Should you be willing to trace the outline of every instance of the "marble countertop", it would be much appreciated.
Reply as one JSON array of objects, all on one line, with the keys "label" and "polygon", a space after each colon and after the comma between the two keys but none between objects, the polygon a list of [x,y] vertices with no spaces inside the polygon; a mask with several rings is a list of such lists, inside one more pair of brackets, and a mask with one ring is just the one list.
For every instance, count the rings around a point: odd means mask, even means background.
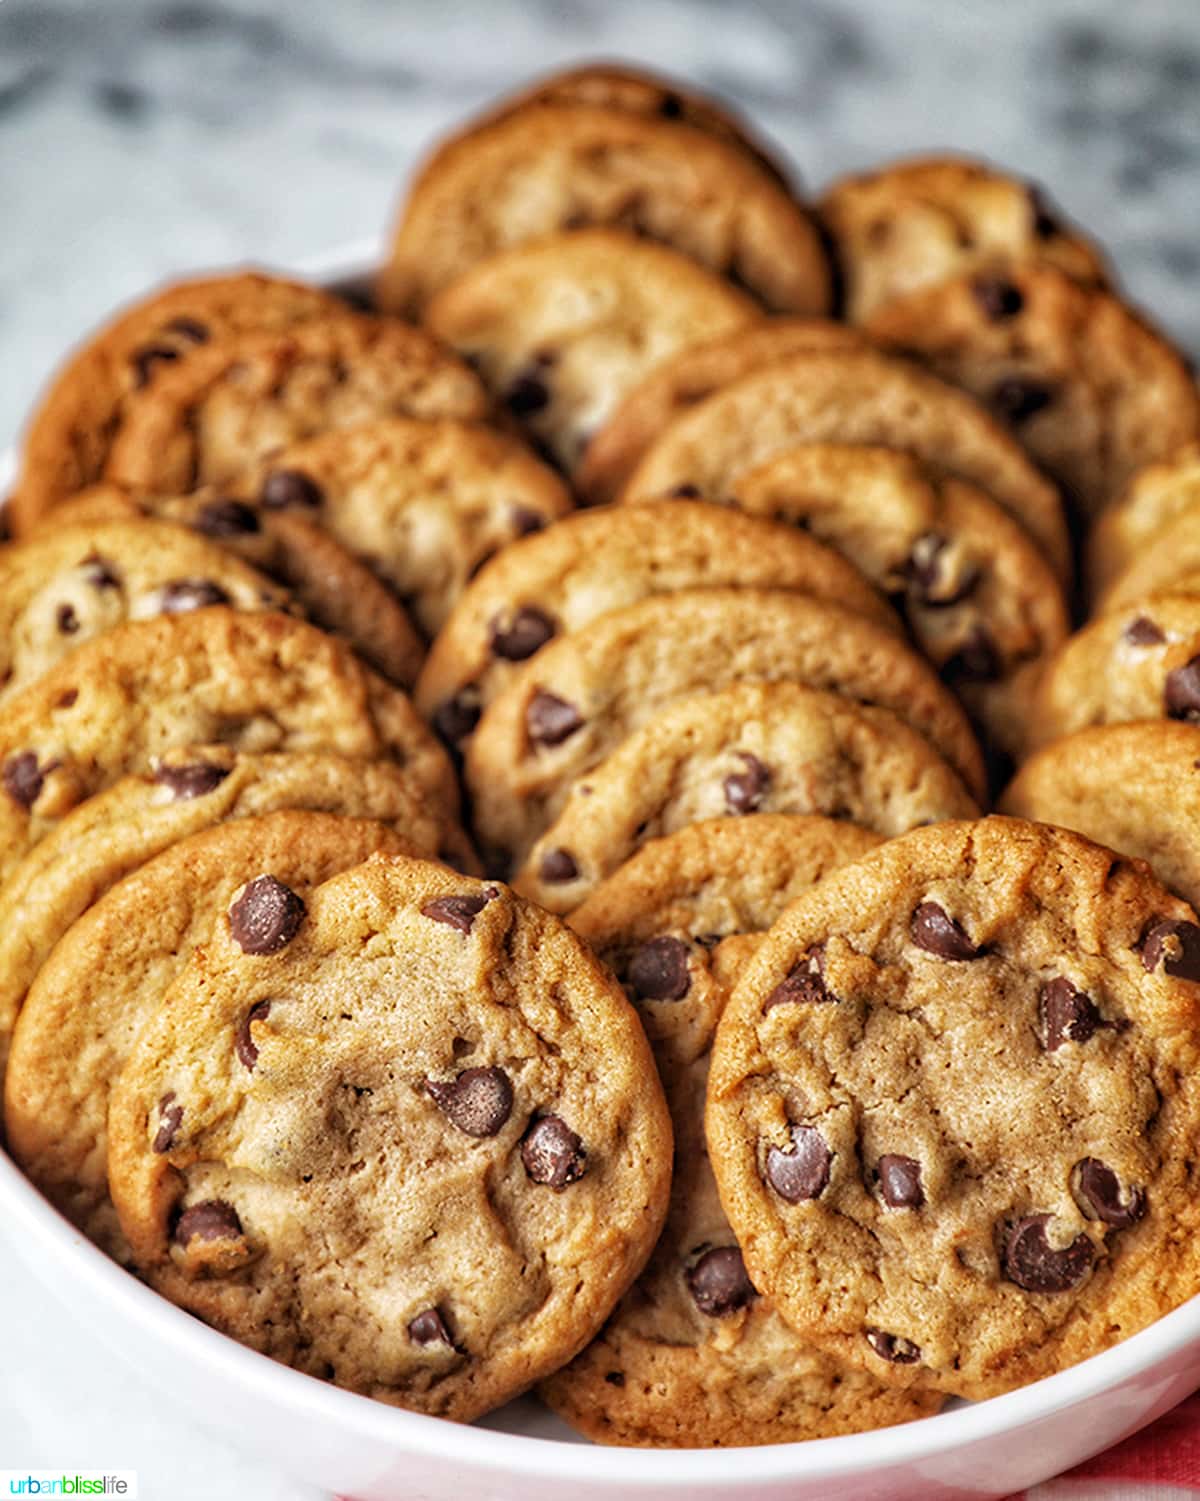
[{"label": "marble countertop", "polygon": [[[628,57],[679,73],[734,99],[792,156],[810,185],[897,153],[947,146],[988,155],[1041,182],[1108,246],[1129,292],[1197,355],[1200,351],[1200,8],[1190,0],[760,0],[335,0],[0,0],[0,449],[13,439],[38,386],[75,337],[149,284],[181,272],[250,259],[283,267],[345,242],[378,236],[392,214],[400,184],[438,132],[522,78],[586,56]],[[297,1496],[296,1487],[159,1411],[154,1394],[115,1370],[18,1281],[0,1229],[0,1443],[0,1465],[85,1463],[141,1466],[144,1493],[185,1501],[216,1493]]]}]

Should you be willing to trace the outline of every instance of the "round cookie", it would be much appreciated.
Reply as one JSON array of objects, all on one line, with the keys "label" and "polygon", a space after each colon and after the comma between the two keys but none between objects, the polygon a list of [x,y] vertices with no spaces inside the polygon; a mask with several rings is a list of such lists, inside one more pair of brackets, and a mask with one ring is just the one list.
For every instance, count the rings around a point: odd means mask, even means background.
[{"label": "round cookie", "polygon": [[625,228],[669,245],[746,288],[770,310],[822,314],[830,308],[831,278],[820,235],[812,220],[771,172],[741,149],[689,124],[591,105],[529,104],[453,137],[436,151],[411,186],[376,293],[381,308],[404,313],[422,308],[432,295],[487,255],[560,230],[593,226]]},{"label": "round cookie", "polygon": [[385,1401],[465,1422],[503,1403],[577,1354],[641,1270],[663,1224],[671,1172],[671,1124],[645,1035],[614,979],[561,922],[495,885],[481,885],[427,862],[378,856],[314,889],[268,953],[238,942],[248,892],[244,890],[146,1029],[116,1086],[109,1118],[111,1190],[139,1269],[153,1287],[226,1333],[303,1370]]},{"label": "round cookie", "polygon": [[1012,756],[1025,745],[1034,685],[1046,659],[1069,635],[1070,621],[1061,586],[1029,534],[981,490],[965,481],[928,474],[912,456],[889,449],[813,443],[789,450],[737,479],[734,503],[748,511],[797,524],[842,553],[901,607],[915,642],[959,694],[992,749]]},{"label": "round cookie", "polygon": [[316,752],[250,753],[214,745],[169,750],[149,769],[128,776],[74,808],[16,866],[0,888],[0,1077],[12,1028],[33,979],[64,932],[117,881],[180,839],[221,822],[295,808],[380,820],[395,825],[416,848],[473,874],[477,865],[465,834],[408,774],[394,764]]},{"label": "round cookie", "polygon": [[202,346],[230,335],[253,331],[281,333],[306,321],[331,317],[344,311],[344,304],[325,291],[255,272],[236,272],[228,275],[167,285],[133,305],[84,343],[54,376],[31,417],[24,442],[21,473],[7,513],[16,532],[22,536],[57,502],[101,477],[126,397],[154,382],[160,374]]},{"label": "round cookie", "polygon": [[1072,829],[1123,854],[1146,860],[1160,881],[1194,907],[1200,904],[1200,795],[1200,757],[1200,728],[1194,725],[1160,720],[1100,726],[1062,737],[1035,753],[1022,767],[1002,797],[1001,810],[1020,817]]},{"label": "round cookie", "polygon": [[716,340],[694,344],[655,366],[619,403],[588,446],[573,482],[586,503],[597,504],[614,500],[648,448],[673,419],[724,386],[788,355],[816,350],[854,350],[868,347],[863,335],[844,324],[817,318],[780,317],[765,319]]},{"label": "round cookie", "polygon": [[345,638],[373,668],[404,688],[412,687],[424,657],[424,645],[399,598],[364,564],[355,558],[322,527],[304,515],[260,509],[229,497],[229,487],[205,488],[183,496],[136,493],[112,484],[97,484],[61,502],[36,530],[41,533],[54,527],[143,518],[168,521],[200,534],[286,587],[315,624]]},{"label": "round cookie", "polygon": [[581,629],[598,616],[652,595],[687,588],[733,586],[794,589],[838,603],[889,628],[899,629],[895,615],[852,565],[794,529],[700,502],[672,502],[581,512],[508,548],[489,563],[469,585],[435,641],[414,695],[418,707],[452,740],[464,739],[481,713],[529,658],[550,640]]},{"label": "round cookie", "polygon": [[413,852],[414,847],[383,822],[315,812],[279,811],[261,817],[241,818],[185,838],[118,882],[70,928],[36,977],[18,1022],[5,1084],[5,1124],[9,1150],[40,1191],[95,1242],[122,1262],[130,1259],[107,1190],[107,1115],[111,1089],[136,1041],[195,947],[206,943],[236,893],[249,882],[263,888],[280,881],[302,901],[309,888],[379,851]]},{"label": "round cookie", "polygon": [[1169,894],[1140,862],[1130,863],[1073,833],[1007,818],[922,828],[879,847],[793,902],[749,960],[719,1026],[708,1088],[707,1136],[720,1194],[752,1278],[798,1333],[888,1384],[930,1386],[973,1399],[994,1395],[1060,1370],[1132,1334],[1200,1290],[1197,1163],[1179,1146],[1200,1131],[1200,929],[1191,908]]},{"label": "round cookie", "polygon": [[85,644],[31,686],[8,700],[0,725],[0,879],[74,807],[176,745],[222,743],[246,751],[322,750],[364,758],[390,757],[451,814],[457,811],[457,787],[449,761],[406,698],[364,667],[345,645],[303,622],[275,613],[242,613],[217,606],[184,615],[127,623]]},{"label": "round cookie", "polygon": [[1165,594],[1129,603],[1090,622],[1069,639],[1048,663],[1038,688],[1031,724],[1031,739],[1035,745],[1092,725],[1163,719],[1200,721],[1200,594]]},{"label": "round cookie", "polygon": [[1095,611],[1100,614],[1120,608],[1132,601],[1161,593],[1192,593],[1200,570],[1200,488],[1194,502],[1163,518],[1158,528],[1139,542],[1124,568],[1116,573],[1095,602]]},{"label": "round cookie", "polygon": [[810,352],[791,355],[729,384],[674,420],[647,451],[621,493],[623,501],[679,495],[715,500],[727,500],[746,471],[802,443],[821,442],[890,447],[911,451],[935,475],[961,478],[983,489],[1031,533],[1063,581],[1070,577],[1071,557],[1064,514],[1057,489],[1041,475],[1012,437],[968,395],[909,362],[863,350]]},{"label": "round cookie", "polygon": [[1088,583],[1093,597],[1101,593],[1176,515],[1200,501],[1200,443],[1187,444],[1165,460],[1148,466],[1134,477],[1124,495],[1104,511],[1087,538]]},{"label": "round cookie", "polygon": [[470,362],[496,399],[549,451],[567,474],[576,471],[593,434],[601,428],[620,399],[648,370],[690,344],[721,336],[762,318],[758,304],[727,281],[678,251],[619,229],[589,229],[561,233],[501,251],[472,266],[434,296],[424,310],[423,321],[431,331]]},{"label": "round cookie", "polygon": [[1054,267],[1031,265],[978,273],[926,288],[888,304],[865,323],[865,330],[881,344],[917,356],[937,374],[965,388],[1010,427],[1041,468],[1058,481],[1084,519],[1096,516],[1118,496],[1136,471],[1200,436],[1200,394],[1185,360],[1161,333],[1106,290],[1081,286]]},{"label": "round cookie", "polygon": [[953,157],[930,157],[896,161],[875,172],[841,178],[826,190],[817,209],[834,245],[841,279],[845,314],[854,322],[862,322],[893,299],[975,270],[1033,263],[1052,265],[1083,285],[1106,284],[1110,273],[1098,248],[1061,217],[1040,188],[1014,178],[980,161]]},{"label": "round cookie", "polygon": [[134,490],[184,494],[207,484],[220,485],[273,450],[328,429],[352,426],[391,415],[485,419],[491,408],[482,385],[470,369],[425,332],[395,320],[347,313],[335,318],[312,322],[285,335],[246,334],[212,343],[158,377],[152,387],[128,397],[105,467],[104,478]]},{"label": "round cookie", "polygon": [[489,706],[468,746],[465,769],[477,831],[489,857],[510,854],[520,860],[562,809],[572,782],[603,760],[623,740],[676,699],[725,688],[739,681],[793,681],[837,691],[895,712],[941,752],[976,795],[984,783],[980,753],[961,707],[924,661],[895,634],[836,605],[789,591],[744,589],[689,590],[655,597],[599,617],[583,630],[547,645]]},{"label": "round cookie", "polygon": [[930,745],[894,713],[791,682],[734,685],[718,693],[700,694],[672,703],[627,738],[575,786],[554,823],[534,845],[513,886],[552,911],[571,911],[648,841],[702,821],[756,813],[818,815],[847,820],[888,837],[942,818],[974,818],[980,811],[958,776]]},{"label": "round cookie", "polygon": [[[866,852],[877,841],[851,825],[763,815],[698,825],[644,847],[628,865],[597,888],[571,924],[624,979],[650,1037],[675,1126],[676,1166],[667,1223],[649,1265],[597,1337],[571,1364],[544,1381],[539,1393],[560,1415],[596,1441],[638,1446],[703,1447],[785,1442],[891,1425],[936,1411],[944,1399],[931,1393],[897,1391],[824,1356],[800,1340],[749,1283],[731,1231],[721,1211],[703,1135],[704,1085],[713,1033],[748,946],[744,935],[766,929],[789,901],[835,867]],[[649,981],[650,995],[640,994],[636,980]]]},{"label": "round cookie", "polygon": [[288,610],[289,597],[260,573],[216,546],[181,528],[144,519],[57,528],[0,549],[0,700],[33,683],[79,645],[126,621],[180,613],[218,604],[241,610]]}]

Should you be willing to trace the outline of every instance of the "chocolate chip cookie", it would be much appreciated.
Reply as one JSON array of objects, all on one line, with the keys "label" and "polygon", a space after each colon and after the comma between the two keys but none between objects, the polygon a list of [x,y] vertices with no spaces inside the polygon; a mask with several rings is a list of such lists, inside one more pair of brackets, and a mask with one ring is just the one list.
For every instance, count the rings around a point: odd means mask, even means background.
[{"label": "chocolate chip cookie", "polygon": [[491,404],[474,372],[427,333],[395,320],[347,313],[278,335],[246,334],[213,342],[159,376],[152,386],[127,398],[105,467],[104,478],[132,489],[184,494],[206,484],[222,484],[273,450],[331,428],[347,427],[391,415],[485,419]]},{"label": "chocolate chip cookie", "polygon": [[498,886],[475,882],[427,862],[377,856],[302,897],[280,886],[264,919],[254,885],[244,888],[178,979],[141,1038],[114,1091],[109,1121],[111,1190],[139,1269],[153,1287],[223,1331],[288,1364],[381,1400],[464,1421],[498,1406],[569,1359],[592,1337],[644,1264],[663,1224],[671,1172],[671,1123],[641,1025],[613,978],[564,924]]},{"label": "chocolate chip cookie", "polygon": [[783,683],[735,685],[717,693],[699,694],[668,706],[631,735],[575,786],[553,825],[537,840],[514,886],[552,911],[570,911],[647,841],[700,821],[758,813],[813,814],[848,820],[888,836],[940,819],[975,817],[979,810],[958,776],[928,742],[891,711],[857,703],[841,694]]},{"label": "chocolate chip cookie", "polygon": [[970,396],[915,365],[868,351],[824,351],[795,354],[732,382],[675,419],[647,451],[621,493],[623,501],[677,495],[726,501],[745,472],[801,443],[818,442],[892,447],[910,451],[935,475],[962,478],[984,490],[1028,530],[1064,582],[1070,576],[1071,562],[1064,511],[1057,489],[1042,476],[1009,433]]},{"label": "chocolate chip cookie", "polygon": [[449,812],[457,811],[457,788],[448,759],[406,699],[363,666],[345,645],[303,622],[276,613],[242,613],[218,606],[182,615],[127,623],[83,645],[32,685],[7,701],[0,731],[0,879],[73,808],[129,773],[146,769],[154,757],[180,744],[222,743],[246,751],[322,750],[366,758],[391,758]]},{"label": "chocolate chip cookie", "polygon": [[918,357],[939,375],[971,392],[1012,430],[1039,465],[1060,483],[1083,518],[1095,517],[1120,494],[1136,471],[1200,436],[1200,393],[1184,358],[1159,331],[1108,291],[1082,286],[1051,266],[1031,266],[986,270],[928,287],[891,302],[866,321],[865,330],[881,343]]},{"label": "chocolate chip cookie", "polygon": [[668,1221],[649,1265],[595,1340],[570,1365],[544,1382],[540,1393],[557,1412],[593,1439],[614,1444],[704,1447],[792,1441],[888,1425],[935,1412],[943,1399],[931,1393],[896,1391],[825,1356],[797,1337],[752,1286],[717,1196],[702,1133],[705,1079],[716,1022],[750,946],[745,936],[767,928],[787,902],[837,866],[870,850],[876,840],[849,824],[761,815],[698,825],[648,845],[579,909],[571,924],[621,976],[647,1029],[674,1119],[676,1162]]},{"label": "chocolate chip cookie", "polygon": [[573,483],[586,502],[596,504],[614,500],[650,445],[674,418],[734,380],[794,353],[825,350],[860,349],[868,346],[864,335],[844,324],[817,318],[777,317],[763,320],[717,339],[691,345],[657,365],[621,400],[588,445]]},{"label": "chocolate chip cookie", "polygon": [[33,683],[77,646],[126,621],[183,613],[217,604],[241,610],[289,610],[289,596],[256,570],[184,529],[146,519],[49,529],[26,541],[0,548],[0,700]]},{"label": "chocolate chip cookie", "polygon": [[1052,265],[1083,285],[1104,285],[1110,276],[1101,252],[1050,203],[1043,190],[974,159],[950,157],[931,157],[897,161],[877,171],[839,179],[825,192],[818,210],[836,248],[846,315],[854,322],[864,321],[891,300],[961,274],[1033,263]]},{"label": "chocolate chip cookie", "polygon": [[561,230],[594,226],[624,228],[669,245],[745,287],[770,310],[820,314],[828,310],[832,293],[829,269],[817,227],[773,173],[740,148],[686,123],[593,105],[529,104],[454,137],[437,150],[411,186],[376,293],[381,307],[398,313],[419,310],[433,294],[491,253]]},{"label": "chocolate chip cookie", "polygon": [[423,313],[427,328],[472,363],[497,401],[550,452],[567,474],[576,470],[593,434],[601,428],[620,399],[647,371],[689,344],[723,335],[761,318],[761,307],[725,279],[677,251],[620,229],[589,229],[558,234],[498,252],[470,267],[433,297]]},{"label": "chocolate chip cookie", "polygon": [[974,1399],[1002,1392],[1073,1364],[1134,1333],[1200,1290],[1197,1163],[1181,1146],[1200,1131],[1200,929],[1191,908],[1168,893],[1145,869],[1069,832],[1006,818],[920,829],[877,848],[794,901],[748,961],[718,1029],[708,1090],[707,1135],[722,1200],[753,1280],[799,1334],[890,1384],[929,1386]]},{"label": "chocolate chip cookie", "polygon": [[478,833],[489,857],[497,853],[522,858],[563,807],[572,782],[601,762],[620,742],[676,699],[724,688],[740,681],[792,681],[832,690],[893,711],[939,750],[977,796],[984,789],[981,756],[962,709],[926,663],[893,633],[838,606],[793,592],[750,589],[705,589],[658,596],[600,617],[581,631],[548,644],[489,706],[468,746],[465,768]]},{"label": "chocolate chip cookie", "polygon": [[114,432],[119,430],[124,402],[129,395],[153,384],[158,376],[210,342],[246,332],[281,333],[304,322],[338,316],[345,306],[326,291],[255,272],[238,273],[166,286],[127,309],[80,348],[54,377],[33,414],[24,445],[21,474],[8,511],[14,530],[21,535],[61,499],[101,478]]},{"label": "chocolate chip cookie", "polygon": [[599,615],[655,594],[687,588],[734,586],[793,589],[838,603],[884,626],[898,629],[896,617],[858,572],[835,553],[792,528],[700,502],[673,501],[580,513],[506,549],[471,582],[434,642],[415,694],[417,705],[452,740],[464,740],[481,713],[526,662],[549,641],[585,627]]},{"label": "chocolate chip cookie", "polygon": [[1188,444],[1163,461],[1149,466],[1135,475],[1125,493],[1098,518],[1087,539],[1088,582],[1093,596],[1101,594],[1177,514],[1200,502],[1200,443]]},{"label": "chocolate chip cookie", "polygon": [[34,981],[17,1026],[4,1090],[8,1147],[29,1177],[81,1230],[119,1260],[129,1259],[107,1191],[107,1114],[110,1091],[143,1026],[151,1019],[195,946],[205,944],[240,889],[245,897],[245,918],[260,945],[292,922],[310,887],[378,851],[412,851],[414,847],[385,823],[315,812],[279,811],[260,817],[239,819],[187,837],[121,880],[69,928]]},{"label": "chocolate chip cookie", "polygon": [[0,888],[0,1076],[13,1025],[34,976],[64,932],[117,881],[181,839],[218,823],[293,808],[377,819],[396,826],[416,848],[473,874],[477,866],[466,836],[419,784],[395,764],[316,752],[251,753],[212,744],[169,751],[149,769],[127,777],[73,809],[18,864]]},{"label": "chocolate chip cookie", "polygon": [[964,701],[990,749],[1014,756],[1025,746],[1033,691],[1044,662],[1069,634],[1070,622],[1061,586],[1029,534],[985,493],[966,481],[932,475],[910,455],[882,448],[810,443],[785,452],[736,480],[734,503],[752,512],[797,524],[840,551],[901,607],[916,643]]}]

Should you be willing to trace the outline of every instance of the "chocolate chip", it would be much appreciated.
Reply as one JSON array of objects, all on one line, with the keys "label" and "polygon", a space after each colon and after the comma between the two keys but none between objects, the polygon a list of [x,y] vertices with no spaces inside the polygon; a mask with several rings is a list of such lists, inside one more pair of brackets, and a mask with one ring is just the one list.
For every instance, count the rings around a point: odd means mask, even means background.
[{"label": "chocolate chip", "polygon": [[1085,1043],[1102,1023],[1099,1011],[1088,995],[1080,991],[1065,977],[1056,977],[1042,986],[1039,998],[1039,1008],[1044,1046],[1047,1051],[1054,1051],[1067,1042]]},{"label": "chocolate chip", "polygon": [[1073,1175],[1075,1199],[1084,1213],[1116,1228],[1129,1228],[1144,1216],[1147,1206],[1145,1191],[1140,1187],[1131,1187],[1124,1198],[1118,1174],[1097,1158],[1086,1158],[1076,1164]]},{"label": "chocolate chip", "polygon": [[420,1345],[440,1343],[453,1347],[453,1343],[448,1327],[442,1314],[437,1308],[433,1307],[423,1311],[414,1317],[407,1326],[408,1333],[413,1342]]},{"label": "chocolate chip", "polygon": [[169,1091],[161,1097],[158,1108],[159,1118],[159,1126],[152,1144],[152,1150],[159,1154],[169,1151],[173,1143],[184,1114],[183,1106],[176,1102],[175,1091]]},{"label": "chocolate chip", "polygon": [[56,623],[58,631],[63,634],[75,634],[79,628],[79,622],[77,614],[73,606],[69,604],[63,604],[58,607],[56,613]]},{"label": "chocolate chip", "polygon": [[233,1206],[222,1200],[208,1200],[199,1202],[185,1209],[179,1217],[173,1231],[173,1239],[179,1245],[186,1246],[193,1240],[207,1242],[240,1238],[243,1234],[243,1229],[239,1218]]},{"label": "chocolate chip", "polygon": [[179,579],[170,581],[163,586],[159,595],[159,607],[162,612],[168,614],[184,613],[207,607],[228,604],[231,598],[224,589],[213,581],[202,579]]},{"label": "chocolate chip", "polygon": [[550,402],[549,388],[535,368],[530,368],[515,377],[502,398],[510,411],[519,418],[533,415],[545,408]]},{"label": "chocolate chip", "polygon": [[260,504],[267,509],[285,509],[295,507],[319,508],[324,498],[322,491],[306,474],[297,470],[280,469],[270,472],[263,483],[259,497]]},{"label": "chocolate chip", "polygon": [[755,1298],[757,1293],[746,1272],[741,1250],[734,1245],[709,1249],[686,1273],[686,1284],[700,1312],[713,1317],[721,1317],[737,1311]]},{"label": "chocolate chip", "polygon": [[678,1001],[686,995],[690,987],[687,944],[677,937],[660,936],[644,942],[633,954],[627,967],[627,979],[637,999],[647,1001]]},{"label": "chocolate chip", "polygon": [[702,492],[694,483],[684,482],[672,487],[667,493],[667,498],[700,498]]},{"label": "chocolate chip", "polygon": [[1042,240],[1048,240],[1059,233],[1058,220],[1050,208],[1044,192],[1037,184],[1030,184],[1026,190],[1030,213],[1031,228],[1035,237]]},{"label": "chocolate chip", "polygon": [[435,921],[448,925],[465,934],[470,933],[475,918],[492,899],[500,894],[496,887],[489,887],[477,895],[451,895],[433,899],[421,908],[422,915]]},{"label": "chocolate chip", "polygon": [[92,587],[101,590],[120,587],[119,577],[114,567],[106,559],[93,552],[83,563],[85,581]]},{"label": "chocolate chip", "polygon": [[205,503],[192,521],[193,530],[214,538],[225,538],[259,533],[260,527],[259,518],[250,506],[236,500],[220,499]]},{"label": "chocolate chip", "polygon": [[998,650],[984,627],[977,623],[972,628],[955,653],[943,663],[941,671],[943,678],[952,683],[965,681],[978,682],[995,682],[1002,674],[1003,666]]},{"label": "chocolate chip", "polygon": [[836,1002],[836,997],[830,993],[825,983],[824,972],[825,949],[822,943],[808,949],[799,962],[769,994],[763,1006],[764,1013],[777,1006],[787,1004],[816,1004]]},{"label": "chocolate chip", "polygon": [[235,1038],[235,1050],[239,1059],[248,1070],[253,1071],[259,1055],[259,1051],[252,1038],[251,1027],[253,1023],[265,1021],[269,1015],[271,1003],[268,999],[257,1003],[246,1013],[238,1027]]},{"label": "chocolate chip", "polygon": [[583,1176],[586,1171],[586,1151],[579,1136],[559,1117],[551,1114],[533,1121],[522,1142],[520,1155],[529,1180],[560,1191]]},{"label": "chocolate chip", "polygon": [[543,854],[539,863],[539,878],[547,884],[563,884],[576,880],[579,874],[577,863],[568,850],[561,848],[550,848]]},{"label": "chocolate chip", "polygon": [[972,282],[971,289],[974,298],[986,317],[993,322],[1003,321],[1020,313],[1024,304],[1024,299],[1018,287],[1004,278],[995,276],[979,276]]},{"label": "chocolate chip", "polygon": [[154,366],[160,363],[170,363],[180,359],[180,352],[172,347],[164,344],[148,345],[133,355],[131,361],[133,369],[135,388],[142,388],[149,382]]},{"label": "chocolate chip", "polygon": [[980,569],[973,566],[963,566],[956,574],[947,556],[948,540],[938,533],[929,532],[917,537],[904,569],[912,594],[919,603],[927,607],[942,608],[953,606],[968,597],[977,586],[981,577]]},{"label": "chocolate chip", "polygon": [[543,530],[546,525],[546,518],[541,514],[527,507],[519,505],[515,505],[510,508],[510,516],[512,528],[518,537],[526,536]]},{"label": "chocolate chip", "polygon": [[604,1379],[606,1383],[618,1388],[624,1388],[626,1379],[624,1373],[618,1370],[614,1370],[606,1373]]},{"label": "chocolate chip", "polygon": [[301,926],[306,912],[305,903],[295,892],[268,873],[250,880],[228,911],[232,936],[245,954],[262,955],[277,952],[293,939]]},{"label": "chocolate chip", "polygon": [[1161,644],[1166,640],[1165,635],[1156,623],[1147,616],[1142,615],[1137,617],[1124,628],[1124,640],[1130,644],[1140,646],[1147,646]]},{"label": "chocolate chip", "polygon": [[1024,421],[1046,408],[1053,399],[1053,392],[1045,383],[1031,379],[1013,376],[1002,380],[993,388],[990,398],[991,405],[1008,421],[1014,423]]},{"label": "chocolate chip", "polygon": [[186,316],[177,316],[169,321],[165,326],[167,330],[174,332],[194,343],[201,344],[206,343],[210,337],[210,332],[208,328],[196,320]]},{"label": "chocolate chip", "polygon": [[459,1130],[472,1137],[483,1138],[495,1136],[509,1118],[513,1101],[513,1090],[507,1074],[499,1067],[476,1067],[465,1071],[449,1082],[426,1079],[425,1087],[440,1109]]},{"label": "chocolate chip", "polygon": [[927,901],[917,905],[910,922],[910,937],[916,946],[942,959],[952,961],[969,961],[980,957],[984,951],[972,943],[963,928],[936,903]]},{"label": "chocolate chip", "polygon": [[490,630],[490,648],[493,655],[509,661],[522,661],[532,656],[554,636],[557,626],[551,617],[534,607],[528,606],[518,610],[506,625],[499,615],[492,622]]},{"label": "chocolate chip", "polygon": [[679,96],[673,93],[666,93],[662,98],[659,105],[659,114],[666,119],[680,119],[683,114],[683,106]]},{"label": "chocolate chip", "polygon": [[1194,721],[1200,720],[1200,656],[1194,656],[1184,665],[1171,671],[1167,676],[1164,687],[1164,700],[1167,718]]},{"label": "chocolate chip", "polygon": [[186,800],[206,795],[215,790],[229,775],[229,769],[199,762],[185,765],[162,765],[155,771],[155,781],[170,788],[175,800]]},{"label": "chocolate chip", "polygon": [[751,813],[759,807],[771,782],[770,770],[755,756],[748,752],[739,752],[738,756],[744,768],[741,772],[732,773],[724,779],[723,787],[726,804],[731,813],[738,815]]},{"label": "chocolate chip", "polygon": [[1193,923],[1181,920],[1165,920],[1151,926],[1142,939],[1141,955],[1144,968],[1150,973],[1161,963],[1166,974],[1191,981],[1200,981],[1200,927]]},{"label": "chocolate chip", "polygon": [[768,1149],[765,1167],[768,1182],[782,1198],[791,1203],[814,1199],[822,1193],[828,1182],[832,1154],[817,1128],[806,1125],[792,1125],[791,1130],[791,1148],[786,1151],[772,1144]]},{"label": "chocolate chip", "polygon": [[479,722],[482,712],[477,691],[468,687],[439,705],[433,715],[433,725],[440,738],[448,745],[455,746],[472,734]]},{"label": "chocolate chip", "polygon": [[876,1168],[882,1199],[889,1208],[919,1208],[923,1206],[925,1198],[921,1182],[921,1168],[919,1163],[911,1157],[895,1154],[887,1154],[880,1157]]},{"label": "chocolate chip", "polygon": [[879,1357],[889,1363],[900,1364],[915,1364],[920,1358],[920,1348],[912,1342],[900,1336],[875,1328],[866,1328],[865,1333],[868,1344]]},{"label": "chocolate chip", "polygon": [[42,790],[45,772],[40,768],[36,753],[32,751],[25,751],[12,756],[4,763],[2,775],[5,790],[14,801],[27,809],[32,808]]},{"label": "chocolate chip", "polygon": [[1056,1250],[1047,1239],[1046,1226],[1052,1217],[1048,1214],[1032,1214],[1018,1219],[1009,1229],[1004,1239],[1001,1261],[1003,1273],[1011,1281],[1026,1291],[1038,1293],[1061,1293],[1084,1281],[1092,1267],[1095,1254],[1091,1239],[1082,1232],[1066,1247]]},{"label": "chocolate chip", "polygon": [[525,716],[527,732],[534,745],[557,746],[579,730],[585,721],[574,706],[553,694],[540,690],[535,693],[527,706]]}]

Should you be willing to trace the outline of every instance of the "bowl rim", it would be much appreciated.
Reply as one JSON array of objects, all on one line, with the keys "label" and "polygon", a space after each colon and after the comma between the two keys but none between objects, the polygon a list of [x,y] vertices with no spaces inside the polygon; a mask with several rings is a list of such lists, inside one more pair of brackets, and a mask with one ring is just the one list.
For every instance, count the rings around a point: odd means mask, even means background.
[{"label": "bowl rim", "polygon": [[[324,1383],[243,1346],[187,1314],[114,1263],[59,1214],[0,1147],[0,1234],[22,1246],[14,1254],[28,1262],[27,1248],[36,1247],[72,1279],[74,1294],[102,1312],[92,1323],[118,1315],[235,1389],[249,1388],[281,1409],[390,1449],[545,1481],[595,1481],[676,1491],[686,1487],[782,1483],[792,1479],[843,1478],[928,1461],[1020,1429],[1134,1380],[1200,1340],[1200,1295],[1120,1343],[1065,1370],[1005,1394],[890,1428],[782,1444],[710,1449],[650,1449],[596,1445],[455,1423],[410,1411]],[[385,237],[369,237],[290,261],[280,271],[334,285],[364,279],[379,263]],[[16,449],[0,451],[0,488],[10,483],[16,469]]]}]

